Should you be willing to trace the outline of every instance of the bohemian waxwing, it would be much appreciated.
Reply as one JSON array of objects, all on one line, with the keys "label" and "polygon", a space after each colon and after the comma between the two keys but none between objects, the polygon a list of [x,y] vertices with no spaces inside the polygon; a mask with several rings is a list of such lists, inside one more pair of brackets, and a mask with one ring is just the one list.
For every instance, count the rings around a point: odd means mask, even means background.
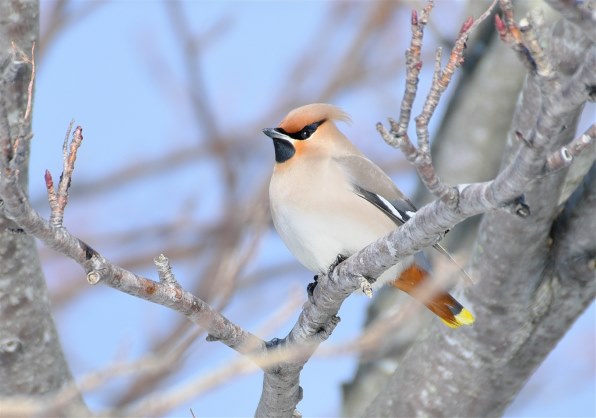
[{"label": "bohemian waxwing", "polygon": [[[262,131],[273,140],[276,162],[270,184],[270,203],[273,222],[283,241],[296,258],[307,268],[317,274],[327,272],[339,255],[348,257],[407,221],[417,209],[399,190],[388,176],[376,165],[364,156],[337,128],[334,121],[350,121],[349,115],[333,105],[316,103],[300,107],[291,111],[281,122],[277,128],[267,128]],[[394,286],[416,297],[416,291],[428,275],[423,253],[400,260],[398,264],[384,272],[373,285],[390,282]],[[422,302],[447,325],[454,328],[474,321],[472,314],[446,292],[441,292]],[[448,255],[439,245],[434,247]]]}]

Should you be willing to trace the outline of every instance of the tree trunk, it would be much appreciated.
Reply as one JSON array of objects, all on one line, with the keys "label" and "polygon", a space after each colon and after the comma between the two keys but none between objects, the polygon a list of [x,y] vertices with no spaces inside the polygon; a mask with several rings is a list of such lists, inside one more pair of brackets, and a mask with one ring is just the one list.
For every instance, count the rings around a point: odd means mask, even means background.
[{"label": "tree trunk", "polygon": [[[596,225],[593,209],[596,198],[596,170],[592,164],[592,169],[561,212],[559,202],[566,174],[565,170],[536,180],[535,185],[525,196],[532,212],[530,218],[522,219],[502,211],[486,214],[480,226],[470,271],[480,282],[468,289],[462,302],[476,314],[477,320],[473,327],[454,333],[436,326],[430,327],[422,338],[415,343],[383,390],[366,411],[367,416],[500,416],[535,370],[578,317],[592,301],[596,293],[596,285],[594,264]],[[577,122],[584,103],[574,102],[574,92],[586,92],[582,85],[573,85],[575,71],[589,71],[594,68],[595,47],[570,22],[560,21],[553,26],[546,52],[559,77],[557,82],[570,87],[553,96],[530,75],[527,80],[516,110],[507,146],[505,161],[512,157],[520,145],[516,133],[534,132],[552,152],[575,137]]]},{"label": "tree trunk", "polygon": [[[28,396],[34,397],[54,392],[73,382],[60,342],[52,316],[47,290],[34,238],[21,232],[15,224],[0,211],[0,319],[0,397]],[[20,50],[30,55],[32,44],[38,40],[39,18],[39,5],[37,0],[0,1],[0,48],[2,71],[0,91],[4,111],[8,117],[10,135],[14,140],[20,131],[26,138],[31,132],[31,118],[22,123],[27,105],[29,83],[31,76],[31,65],[14,61],[22,61],[18,55],[13,55],[12,42]],[[61,412],[70,415],[76,411],[79,415],[85,412],[81,397],[72,406]],[[27,169],[20,172],[20,180],[25,188],[28,177]]]},{"label": "tree trunk", "polygon": [[[448,184],[467,183],[492,179],[498,173],[500,161],[504,148],[503,134],[509,128],[517,99],[526,71],[522,64],[509,47],[500,40],[491,24],[480,26],[481,33],[474,33],[469,42],[461,77],[448,105],[448,109],[432,143],[433,162],[439,175]],[[369,402],[385,385],[392,372],[391,367],[396,368],[423,328],[435,320],[429,311],[421,310],[383,340],[373,353],[368,352],[361,361],[353,380],[344,385],[343,416],[361,417]],[[463,262],[469,258],[481,216],[477,216],[464,221],[446,235],[442,243]],[[392,312],[396,307],[412,301],[410,296],[389,287],[380,290],[369,309],[366,326],[376,320],[381,320],[383,313]],[[487,7],[490,2],[471,0],[464,15],[478,17]],[[425,186],[420,184],[413,200],[419,207],[433,199]],[[518,15],[524,15],[532,5],[527,1],[515,8]],[[508,68],[507,77],[503,76],[502,67]]]}]

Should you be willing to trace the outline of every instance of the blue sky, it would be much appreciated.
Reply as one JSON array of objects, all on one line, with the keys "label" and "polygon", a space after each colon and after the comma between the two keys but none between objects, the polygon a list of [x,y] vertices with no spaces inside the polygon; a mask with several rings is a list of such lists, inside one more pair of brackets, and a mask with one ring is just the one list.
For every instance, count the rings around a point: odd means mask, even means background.
[{"label": "blue sky", "polygon": [[[185,80],[182,51],[172,33],[162,2],[129,0],[105,4],[67,29],[52,46],[38,67],[31,166],[31,193],[34,200],[44,197],[43,172],[47,167],[57,176],[60,171],[62,138],[71,118],[84,127],[85,140],[79,155],[74,182],[98,178],[134,162],[157,157],[171,148],[191,145],[203,135],[194,123],[184,91]],[[234,1],[210,2],[199,1],[184,3],[185,17],[198,34],[221,28],[206,45],[200,62],[206,97],[212,105],[213,122],[219,131],[230,135],[264,118],[274,126],[284,114],[271,113],[279,96],[292,95],[309,102],[319,99],[306,88],[296,93],[286,82],[290,66],[313,41],[312,36],[323,23],[332,2],[316,1]],[[191,209],[191,217],[207,222],[218,217],[216,212],[222,198],[214,166],[208,162],[200,166],[184,165],[146,182],[135,182],[98,198],[74,199],[66,212],[66,225],[83,239],[176,218],[187,201],[195,199],[198,186],[207,197]],[[78,376],[108,365],[116,359],[132,359],[143,353],[151,335],[161,334],[175,313],[99,286],[56,314],[58,326],[73,372]],[[595,309],[592,305],[544,363],[505,415],[510,416],[594,416],[594,407],[594,333]],[[341,93],[333,100],[353,115],[353,124],[342,129],[374,158],[387,161],[393,158],[375,132],[375,123],[397,109],[402,89],[400,75],[380,86],[367,84]],[[306,396],[298,407],[305,416],[333,416],[339,413],[341,383],[352,378],[356,362],[351,355],[334,359],[316,358],[307,365],[301,377]],[[256,373],[218,387],[167,416],[187,416],[191,406],[196,416],[252,416],[257,403],[263,377]],[[267,321],[274,300],[283,300],[292,289],[304,287],[305,270],[299,270],[283,283],[251,296],[253,313],[245,315],[246,301],[237,300],[225,311],[229,317],[252,331]],[[188,352],[186,373],[175,378],[182,381],[212,370],[237,356],[225,346],[199,341]],[[331,337],[334,344],[356,337],[364,320],[367,298],[350,297],[340,312],[343,321]],[[249,186],[269,176],[273,157],[272,145],[258,131],[242,134],[251,138],[250,151],[262,155],[263,164],[251,165],[243,181]],[[270,257],[291,259],[287,251],[271,231],[261,243],[255,263],[267,263]],[[63,274],[82,274],[71,262],[54,261],[45,269],[51,286],[58,286]],[[109,387],[86,396],[91,408],[108,408],[110,396],[122,389],[123,381],[114,381]],[[436,13],[458,20],[459,2],[439,1]],[[107,240],[93,246],[112,259],[118,259],[123,249]],[[414,190],[413,175],[397,179],[406,191]],[[285,335],[296,313],[273,336]],[[384,53],[402,56],[403,47],[396,41],[395,50]],[[315,92],[320,80],[315,78],[304,84]],[[344,45],[339,35],[336,49],[327,53],[340,53]],[[405,12],[396,23],[406,26],[409,18]],[[42,0],[42,18],[50,3]],[[450,25],[442,21],[438,30],[447,30]],[[350,37],[348,24],[344,37]],[[152,271],[137,271],[150,276]],[[85,3],[75,2],[73,9]]]}]

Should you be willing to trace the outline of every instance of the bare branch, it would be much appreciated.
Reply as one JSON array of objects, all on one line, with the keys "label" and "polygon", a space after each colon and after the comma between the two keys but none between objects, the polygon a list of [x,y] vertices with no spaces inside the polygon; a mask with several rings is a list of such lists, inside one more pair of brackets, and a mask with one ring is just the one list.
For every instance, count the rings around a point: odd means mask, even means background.
[{"label": "bare branch", "polygon": [[543,80],[548,80],[554,76],[553,66],[546,56],[543,49],[538,40],[536,29],[536,21],[534,18],[532,13],[529,13],[527,17],[520,20],[519,29],[521,32],[523,38],[523,42],[526,47],[530,57],[531,57],[536,70]]},{"label": "bare branch", "polygon": [[[429,1],[423,9],[419,19],[416,9],[412,10],[411,19],[411,28],[412,34],[410,46],[406,52],[406,85],[400,108],[399,123],[391,123],[391,127],[394,139],[398,141],[401,137],[406,137],[409,123],[411,118],[411,110],[416,96],[419,79],[419,74],[423,64],[421,58],[421,54],[424,29],[428,21],[429,15],[434,5],[433,1]],[[398,143],[389,143],[395,147]]]},{"label": "bare branch", "polygon": [[[11,170],[11,161],[4,157],[0,163],[5,173],[0,179],[0,195],[4,200],[6,214],[14,220],[28,233],[37,237],[50,247],[68,256],[81,265],[87,273],[87,279],[90,284],[102,282],[114,288],[149,301],[163,305],[182,313],[194,322],[202,326],[214,337],[230,347],[240,352],[247,352],[264,347],[264,343],[257,337],[245,331],[212,309],[208,304],[182,289],[141,277],[112,264],[88,245],[72,235],[62,227],[58,227],[44,220],[32,208],[22,189],[18,185],[15,170]],[[76,129],[71,150],[65,161],[65,174],[61,183],[65,194],[74,166],[75,154],[82,139],[80,127]],[[5,136],[3,147],[11,140]],[[59,204],[59,209],[65,208]]]},{"label": "bare branch", "polygon": [[[529,216],[529,208],[522,195],[530,189],[540,173],[548,155],[547,145],[550,139],[547,126],[539,125],[547,121],[541,119],[530,139],[520,149],[494,181],[458,186],[459,199],[448,203],[443,200],[438,200],[420,209],[406,224],[355,254],[341,264],[329,275],[320,276],[312,298],[305,305],[299,321],[285,340],[296,344],[313,345],[330,332],[339,320],[336,315],[343,300],[355,290],[360,289],[360,277],[377,277],[390,266],[407,256],[436,243],[444,231],[465,219],[474,215],[502,208],[510,208],[522,218]],[[297,381],[304,362],[292,362],[274,370],[266,372],[262,397],[256,416],[283,416],[292,411],[293,402],[298,402],[302,394]],[[392,122],[392,132],[387,131],[384,127],[377,125],[382,137],[391,145],[397,144],[406,153],[413,147],[407,145],[405,134],[396,139],[395,133],[400,129],[399,124]],[[566,106],[573,106],[572,95],[568,95],[567,102],[548,111],[553,120],[558,120],[553,111],[565,112]],[[463,48],[453,54],[453,63],[457,63]],[[554,88],[551,82],[538,83],[545,88]],[[469,29],[471,23],[465,22],[462,33]],[[584,90],[583,95],[584,101],[588,99],[588,92]],[[441,87],[433,84],[433,88],[440,92]],[[310,318],[304,324],[300,323],[303,318]],[[585,81],[574,86],[591,84]],[[432,161],[426,162],[432,171]]]},{"label": "bare branch", "polygon": [[[225,383],[238,376],[258,371],[258,366],[265,370],[282,362],[300,355],[299,348],[295,347],[286,351],[279,350],[276,354],[265,351],[258,351],[236,359],[203,376],[199,376],[187,383],[183,383],[159,396],[149,396],[133,407],[124,407],[122,411],[109,411],[108,416],[138,416],[161,415],[204,392]],[[301,300],[297,292],[293,292],[285,303],[257,330],[257,334],[268,334],[276,330],[293,315]]]},{"label": "bare branch", "polygon": [[[30,118],[33,96],[33,88],[35,79],[36,69],[34,53],[35,51],[35,42],[32,43],[31,52],[31,58],[14,43],[16,42],[11,42],[12,52],[13,56],[19,56],[19,65],[28,64],[31,66],[31,75],[27,90],[27,99],[25,111],[23,117],[19,119],[18,128],[18,134],[12,139],[13,155],[11,158],[11,165],[17,172],[21,169],[27,157],[28,149],[28,143],[32,137],[31,132],[27,133],[27,128]],[[9,80],[2,80],[5,82]]]},{"label": "bare branch", "polygon": [[407,134],[408,122],[410,118],[411,108],[416,95],[419,73],[422,66],[420,54],[424,26],[434,3],[430,0],[422,13],[421,19],[417,19],[417,12],[412,12],[412,40],[411,45],[407,52],[407,66],[406,87],[398,123],[390,119],[391,130],[387,131],[381,124],[377,124],[377,128],[385,142],[394,147],[399,147],[407,158],[416,168],[422,181],[430,192],[453,207],[457,205],[458,197],[458,190],[441,182],[433,167],[430,152],[430,147],[428,125],[443,93],[448,86],[455,71],[463,62],[463,54],[469,34],[483,21],[489,16],[498,1],[494,0],[487,10],[477,19],[469,18],[462,26],[451,52],[449,60],[443,71],[441,67],[441,49],[437,50],[432,84],[424,104],[422,113],[415,118],[418,143],[418,150],[413,146]]},{"label": "bare branch", "polygon": [[[366,412],[368,416],[405,416],[440,413],[447,416],[474,415],[501,415],[515,394],[576,318],[593,299],[596,290],[593,280],[586,286],[585,278],[593,278],[593,272],[584,261],[593,251],[593,242],[594,222],[586,222],[588,200],[583,207],[581,245],[573,251],[582,258],[573,258],[574,271],[565,270],[563,279],[556,273],[544,272],[544,265],[555,265],[551,254],[553,222],[560,210],[559,197],[565,171],[543,176],[545,165],[553,152],[576,142],[574,128],[590,93],[586,86],[594,85],[596,78],[594,71],[594,45],[586,47],[584,37],[564,22],[544,40],[546,61],[531,55],[538,50],[525,44],[529,39],[514,27],[513,18],[505,13],[507,23],[496,24],[500,33],[520,35],[512,46],[517,52],[524,50],[530,55],[521,59],[534,64],[517,107],[502,171],[493,181],[487,184],[486,194],[477,196],[480,202],[497,198],[508,209],[518,205],[525,212],[522,195],[532,207],[531,223],[518,216],[514,218],[502,211],[492,211],[484,216],[471,268],[482,278],[477,285],[466,291],[467,302],[482,320],[456,337],[440,331],[429,333],[411,348],[398,369]],[[465,211],[467,194],[480,185],[462,186],[459,208]],[[436,373],[437,368],[448,367],[457,371],[461,378],[445,373]],[[441,397],[430,397],[422,395],[438,387],[444,388]],[[556,80],[540,68],[555,67]],[[400,393],[402,400],[395,401],[394,393]],[[499,356],[486,355],[499,349]],[[430,217],[420,227],[427,227]]]}]

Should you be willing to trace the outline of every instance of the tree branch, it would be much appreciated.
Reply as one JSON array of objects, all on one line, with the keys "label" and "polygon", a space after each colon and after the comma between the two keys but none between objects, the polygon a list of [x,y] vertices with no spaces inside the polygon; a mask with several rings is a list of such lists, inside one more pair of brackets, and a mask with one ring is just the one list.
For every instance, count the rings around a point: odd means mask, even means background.
[{"label": "tree branch", "polygon": [[[0,397],[13,399],[23,395],[35,400],[52,395],[74,381],[65,359],[52,315],[47,290],[34,239],[22,233],[21,229],[7,216],[4,195],[0,193],[0,252],[2,259],[0,263],[0,320]],[[29,140],[31,136],[31,114],[35,73],[35,59],[22,51],[36,52],[33,47],[38,40],[38,23],[39,5],[37,1],[16,1],[0,2],[0,94],[0,160],[11,159],[19,166],[17,171],[8,169],[4,164],[0,164],[0,182],[4,182],[7,175],[13,175],[12,181],[26,200],[28,172]],[[60,415],[72,415],[85,416],[90,414],[78,393],[60,411]],[[0,411],[4,411],[3,405],[0,405]]]},{"label": "tree branch", "polygon": [[[401,259],[437,242],[445,231],[468,217],[502,208],[517,207],[520,196],[532,189],[532,184],[541,173],[549,151],[549,137],[546,130],[551,127],[547,120],[542,119],[543,124],[538,124],[532,141],[520,146],[514,158],[494,181],[458,186],[459,200],[438,200],[420,209],[408,222],[385,237],[368,246],[339,265],[330,276],[320,276],[311,301],[306,302],[302,316],[316,316],[315,324],[331,324],[337,321],[336,316],[342,301],[355,290],[359,289],[361,277],[378,277],[381,273]],[[256,416],[285,416],[293,409],[286,402],[299,400],[298,379],[303,363],[292,363],[281,369],[266,373],[263,392]],[[392,121],[392,132],[379,128],[382,137],[388,144],[397,144],[406,154],[412,150],[403,127]],[[326,334],[325,328],[308,328],[305,324],[302,330],[295,329],[301,325],[299,321],[290,334],[293,344],[311,344],[319,329]],[[561,113],[572,107],[580,105],[568,96],[568,101],[555,107]],[[427,164],[432,168],[432,163],[419,163],[420,159],[415,159],[413,164]],[[410,75],[407,82],[411,85],[417,85]],[[410,410],[403,415],[413,415],[414,411]],[[271,398],[280,402],[271,405]],[[405,378],[401,381],[406,385],[409,379]],[[467,22],[462,32],[471,25]],[[418,65],[412,65],[413,70],[414,74]],[[520,215],[527,216],[528,212],[522,211]],[[589,97],[584,91],[584,101]],[[552,116],[551,109],[544,110]],[[424,144],[424,134],[419,136]],[[414,99],[411,91],[408,97]],[[289,393],[293,396],[279,396]],[[544,85],[552,88],[552,83]],[[562,94],[563,90],[559,89],[557,93]],[[417,23],[414,17],[411,22]],[[557,120],[556,113],[553,119]]]},{"label": "tree branch", "polygon": [[[87,244],[72,235],[64,228],[53,224],[43,219],[31,206],[26,196],[17,181],[18,168],[12,165],[16,157],[11,159],[5,154],[0,165],[3,174],[0,178],[0,194],[3,198],[6,215],[15,221],[25,232],[38,238],[48,246],[71,258],[86,270],[88,283],[95,284],[102,282],[121,291],[146,300],[169,307],[185,315],[192,321],[205,328],[213,338],[242,353],[247,353],[263,347],[264,343],[257,337],[245,331],[211,308],[207,303],[167,281],[157,282],[137,275],[112,264]],[[72,173],[75,160],[74,156],[68,155],[66,159],[65,173]],[[56,217],[59,218],[65,207],[61,204],[56,207]],[[68,174],[61,179],[67,184],[71,181]],[[4,141],[10,141],[10,136],[1,135]],[[67,186],[62,186],[64,199]],[[75,140],[80,128],[75,129]]]},{"label": "tree branch", "polygon": [[[494,181],[450,187],[441,183],[435,173],[428,147],[428,123],[441,94],[447,86],[455,69],[461,62],[466,36],[484,16],[478,21],[465,21],[445,71],[437,65],[433,84],[422,116],[417,121],[418,151],[409,141],[403,127],[403,113],[399,125],[391,122],[391,132],[380,129],[385,140],[417,155],[413,162],[426,184],[440,199],[422,208],[406,224],[352,256],[329,274],[321,276],[310,300],[306,302],[298,321],[286,338],[266,343],[223,317],[202,300],[183,290],[172,274],[168,261],[158,257],[160,282],[143,278],[112,264],[88,245],[72,235],[60,225],[70,176],[63,176],[56,199],[64,198],[64,205],[58,202],[56,222],[47,222],[33,210],[18,180],[19,167],[11,149],[13,142],[9,132],[0,132],[4,152],[0,161],[0,195],[4,201],[4,212],[27,233],[37,237],[50,247],[73,259],[85,269],[90,285],[102,282],[114,288],[137,297],[172,308],[208,330],[211,340],[218,340],[255,360],[265,371],[263,391],[256,414],[260,416],[290,416],[303,395],[299,383],[299,372],[320,343],[328,338],[339,321],[337,314],[342,303],[353,291],[361,288],[362,277],[376,277],[403,258],[437,242],[446,230],[470,216],[504,208],[518,207],[525,192],[532,197],[533,211],[549,220],[549,207],[545,208],[534,197],[541,194],[559,180],[555,175],[536,182],[554,148],[567,143],[579,111],[590,93],[580,86],[594,85],[594,76],[589,70],[593,53],[587,53],[584,71],[577,71],[571,83],[554,77],[548,69],[549,62],[540,57],[541,52],[526,29],[517,45],[526,49],[534,69],[533,79],[528,88],[538,96],[539,109],[531,127],[521,126],[515,131],[522,140],[513,147],[512,156],[505,164],[505,168]],[[521,218],[496,211],[494,217],[508,220],[517,227],[521,224],[535,236],[537,230],[547,224],[538,222],[536,227]],[[65,172],[73,173],[76,148],[65,159]],[[408,100],[413,100],[416,92],[417,75],[409,78]],[[517,33],[511,18],[506,18],[503,33]],[[462,345],[453,343],[446,334],[440,334],[448,344],[461,352]],[[488,306],[478,298],[472,305],[478,306],[480,312]],[[53,189],[52,176],[45,176],[48,190]],[[254,354],[266,356],[263,362],[255,359]],[[511,228],[504,228],[501,237],[511,233]],[[560,133],[560,121],[564,122],[567,129]],[[534,254],[537,248],[528,244],[524,242]],[[411,70],[413,74],[419,70],[416,63]],[[5,117],[0,116],[0,126],[4,125]],[[413,14],[412,25],[418,24]],[[529,292],[521,292],[525,298]],[[480,347],[483,335],[479,335]],[[402,379],[403,385],[410,383]]]},{"label": "tree branch", "polygon": [[[552,223],[558,213],[558,202],[565,169],[543,177],[544,166],[551,155],[562,147],[575,143],[575,128],[584,103],[591,98],[588,87],[596,82],[596,75],[593,71],[595,46],[586,47],[586,41],[581,32],[565,22],[558,22],[550,39],[543,42],[550,47],[544,51],[544,61],[532,56],[535,46],[526,45],[529,27],[520,33],[513,50],[528,50],[530,55],[524,59],[534,64],[518,104],[502,171],[480,199],[497,199],[504,203],[514,190],[523,193],[531,208],[531,216],[523,219],[497,210],[484,216],[470,271],[482,281],[466,291],[466,305],[471,306],[478,319],[475,326],[458,333],[457,337],[440,329],[434,329],[412,347],[382,393],[376,398],[367,411],[367,416],[411,416],[416,413],[447,416],[474,416],[501,415],[523,384],[577,317],[594,297],[596,290],[593,284],[583,287],[573,284],[588,278],[589,262],[580,264],[566,274],[575,276],[566,282],[555,280],[545,267],[553,261],[549,252]],[[594,222],[587,222],[581,235],[593,236],[596,232]],[[515,26],[504,25],[499,32],[516,32]],[[593,132],[590,128],[586,133],[593,142]],[[564,239],[570,242],[576,238],[570,235]],[[466,187],[462,193],[460,201],[464,201]],[[395,400],[395,393],[400,393],[400,401]],[[440,371],[457,370],[456,374]],[[553,72],[545,71],[550,66]]]},{"label": "tree branch", "polygon": [[448,86],[456,69],[463,63],[463,55],[469,35],[478,25],[488,17],[496,4],[495,0],[478,19],[469,18],[462,26],[456,40],[445,69],[441,69],[441,49],[437,49],[432,85],[424,103],[422,114],[416,117],[416,130],[418,141],[418,149],[415,148],[408,137],[407,130],[418,83],[419,74],[422,64],[420,57],[420,49],[422,44],[423,30],[434,2],[429,1],[418,20],[416,10],[412,14],[412,40],[411,45],[406,54],[407,60],[406,90],[402,101],[399,122],[389,119],[391,130],[387,131],[381,123],[377,124],[377,129],[387,144],[402,150],[408,160],[414,164],[422,181],[429,191],[449,205],[456,206],[458,198],[458,190],[441,182],[433,167],[430,146],[428,125],[443,93]]},{"label": "tree branch", "polygon": [[584,150],[586,148],[594,144],[596,133],[596,124],[593,124],[588,130],[567,145],[563,146],[551,154],[547,159],[544,169],[545,173],[551,173],[570,166],[576,157],[580,155]]}]

